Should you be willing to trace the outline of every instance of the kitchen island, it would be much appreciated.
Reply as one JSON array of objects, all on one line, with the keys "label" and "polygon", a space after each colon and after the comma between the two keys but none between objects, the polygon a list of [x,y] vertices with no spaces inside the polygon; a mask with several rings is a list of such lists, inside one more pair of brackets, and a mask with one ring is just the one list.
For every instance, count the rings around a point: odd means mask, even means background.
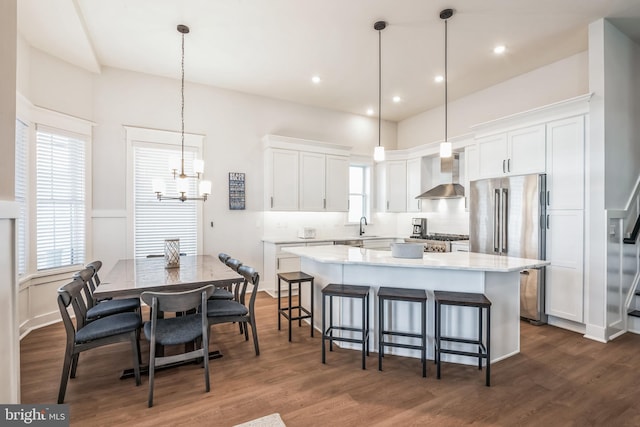
[{"label": "kitchen island", "polygon": [[[380,286],[426,289],[429,300],[427,308],[427,328],[428,334],[427,357],[433,360],[434,315],[433,290],[483,293],[492,301],[491,330],[491,347],[492,363],[519,353],[520,346],[520,302],[519,298],[521,270],[549,265],[548,261],[507,257],[469,252],[425,253],[421,259],[393,258],[389,250],[376,250],[343,246],[284,247],[283,250],[301,257],[301,270],[315,277],[315,307],[321,307],[321,289],[329,283],[338,283],[371,286],[370,306],[371,320],[370,340],[371,349],[377,349],[377,305],[375,295]],[[478,328],[477,311],[464,307],[443,307],[443,335],[475,338]],[[395,302],[391,311],[386,309],[388,320],[396,331],[418,332],[420,328],[420,311],[417,305],[403,302]],[[334,301],[334,321],[356,325],[360,324],[361,314],[359,305],[348,301]],[[459,363],[476,364],[477,360],[463,356],[443,355],[443,360]],[[419,351],[394,348],[390,353],[419,358]],[[322,314],[317,312],[314,317],[315,328],[321,330]],[[398,342],[410,342],[404,337],[395,337]],[[308,295],[306,302],[303,295],[303,305],[309,306]],[[347,342],[343,347],[351,347]]]}]

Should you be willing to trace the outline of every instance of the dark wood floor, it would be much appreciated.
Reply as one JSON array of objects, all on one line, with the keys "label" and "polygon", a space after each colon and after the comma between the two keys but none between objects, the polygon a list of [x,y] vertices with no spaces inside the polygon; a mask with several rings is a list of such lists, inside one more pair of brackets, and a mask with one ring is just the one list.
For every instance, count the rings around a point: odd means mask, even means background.
[{"label": "dark wood floor", "polygon": [[[225,357],[212,362],[212,391],[204,393],[203,370],[194,364],[161,372],[156,375],[155,406],[150,409],[146,406],[148,381],[144,376],[142,386],[136,388],[133,380],[118,380],[119,372],[131,362],[128,344],[118,344],[85,352],[80,357],[77,378],[70,380],[65,401],[70,407],[72,425],[134,425],[138,426],[181,425],[229,426],[275,412],[280,413],[287,426],[401,426],[413,425],[454,426],[468,424],[484,426],[585,426],[640,426],[638,387],[640,383],[640,335],[627,334],[606,345],[588,340],[577,334],[549,326],[537,327],[522,323],[521,354],[492,365],[492,388],[484,387],[484,375],[472,367],[444,364],[442,380],[436,380],[431,362],[426,380],[421,377],[418,359],[386,357],[383,373],[377,370],[377,354],[369,356],[367,370],[360,370],[359,352],[339,349],[329,354],[326,366],[320,363],[320,337],[310,338],[308,327],[294,328],[293,343],[287,342],[287,330],[277,331],[275,300],[261,294],[258,299],[258,329],[262,355],[255,357],[252,344],[239,337],[236,325],[218,325],[213,330],[211,348],[223,351]],[[64,329],[60,323],[30,333],[21,343],[22,403],[52,403],[56,400],[64,348]]]}]

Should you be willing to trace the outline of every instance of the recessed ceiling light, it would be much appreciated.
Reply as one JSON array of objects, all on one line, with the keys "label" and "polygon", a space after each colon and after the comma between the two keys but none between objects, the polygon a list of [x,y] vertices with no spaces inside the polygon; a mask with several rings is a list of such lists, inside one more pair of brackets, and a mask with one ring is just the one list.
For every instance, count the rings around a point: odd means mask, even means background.
[{"label": "recessed ceiling light", "polygon": [[366,112],[366,114],[370,116],[374,114],[374,110],[372,108],[368,108]]},{"label": "recessed ceiling light", "polygon": [[434,80],[436,83],[440,83],[444,81],[444,76],[440,75],[436,75],[438,76],[435,76]]},{"label": "recessed ceiling light", "polygon": [[319,84],[321,81],[320,77],[316,75],[314,75],[311,79],[314,84]]},{"label": "recessed ceiling light", "polygon": [[401,100],[400,96],[394,96],[392,99],[394,103],[399,103]]},{"label": "recessed ceiling light", "polygon": [[493,52],[496,54],[502,54],[506,51],[506,47],[503,45],[498,45],[494,47]]}]

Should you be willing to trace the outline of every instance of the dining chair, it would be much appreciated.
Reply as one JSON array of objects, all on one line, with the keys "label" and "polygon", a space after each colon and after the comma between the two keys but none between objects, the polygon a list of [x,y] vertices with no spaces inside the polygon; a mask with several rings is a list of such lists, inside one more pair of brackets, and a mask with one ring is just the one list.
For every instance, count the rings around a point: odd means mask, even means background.
[{"label": "dining chair", "polygon": [[[137,332],[141,325],[140,313],[134,312],[120,313],[87,322],[86,319],[86,307],[81,294],[82,290],[85,285],[80,277],[76,277],[69,283],[59,288],[57,300],[66,333],[66,341],[64,361],[58,397],[58,403],[63,404],[69,378],[75,378],[79,354],[83,351],[115,343],[128,341],[131,343],[136,385],[140,385],[139,351],[139,343],[137,337]],[[75,326],[69,311],[69,306],[72,307],[75,317]]]},{"label": "dining chair", "polygon": [[249,283],[253,286],[248,306],[238,301],[232,300],[211,300],[207,301],[207,314],[209,326],[224,323],[237,322],[244,326],[244,330],[245,340],[248,340],[248,334],[247,325],[251,326],[252,335],[256,356],[260,355],[254,310],[255,300],[258,291],[259,281],[259,274],[252,268],[245,265],[240,265],[237,272],[245,279],[240,287],[240,301],[245,301],[245,295]]},{"label": "dining chair", "polygon": [[[202,358],[204,364],[206,392],[210,392],[208,337],[208,326],[207,313],[205,309],[207,300],[213,291],[213,285],[208,285],[194,290],[179,292],[144,292],[140,295],[142,300],[151,307],[152,316],[150,321],[145,322],[143,328],[144,334],[150,345],[148,406],[153,407],[153,396],[155,368],[178,362]],[[201,341],[201,348],[170,356],[156,356],[156,345],[166,346],[191,343],[197,340]],[[167,318],[163,317],[165,312],[182,313],[188,313],[196,308],[196,313]]]},{"label": "dining chair", "polygon": [[140,302],[139,298],[129,298],[102,300],[96,300],[93,293],[100,282],[97,272],[101,265],[95,262],[87,265],[87,268],[75,273],[73,277],[79,277],[83,282],[83,291],[86,303],[86,319],[90,321],[99,318],[118,313],[134,311],[140,312]]},{"label": "dining chair", "polygon": [[[238,298],[238,287],[241,283],[236,283],[226,287],[216,287],[211,297],[212,299],[231,300]],[[227,260],[232,259],[231,256],[225,253],[219,253],[218,257],[221,262],[227,266]],[[240,261],[235,260],[240,264]],[[234,270],[237,271],[237,268]]]}]

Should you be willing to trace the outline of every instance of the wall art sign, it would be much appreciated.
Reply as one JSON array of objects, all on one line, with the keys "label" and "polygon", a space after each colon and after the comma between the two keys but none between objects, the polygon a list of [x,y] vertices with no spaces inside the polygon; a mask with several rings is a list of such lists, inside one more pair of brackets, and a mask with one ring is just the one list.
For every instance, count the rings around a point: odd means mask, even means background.
[{"label": "wall art sign", "polygon": [[245,210],[245,173],[231,172],[229,174],[229,210]]}]

